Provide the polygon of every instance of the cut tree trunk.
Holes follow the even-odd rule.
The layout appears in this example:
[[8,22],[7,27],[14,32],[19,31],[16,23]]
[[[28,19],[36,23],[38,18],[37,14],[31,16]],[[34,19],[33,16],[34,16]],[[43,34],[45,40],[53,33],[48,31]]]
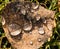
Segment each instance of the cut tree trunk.
[[56,27],[55,18],[54,19],[55,11],[50,10],[46,9],[40,5],[36,4],[37,3],[27,2],[28,1],[24,2],[20,3],[22,2],[12,2],[8,4],[7,5],[3,10],[2,13],[2,25],[5,32],[5,34],[7,38],[13,47],[13,48],[20,49],[37,49],[41,47],[52,35],[53,31],[52,33],[54,27]]

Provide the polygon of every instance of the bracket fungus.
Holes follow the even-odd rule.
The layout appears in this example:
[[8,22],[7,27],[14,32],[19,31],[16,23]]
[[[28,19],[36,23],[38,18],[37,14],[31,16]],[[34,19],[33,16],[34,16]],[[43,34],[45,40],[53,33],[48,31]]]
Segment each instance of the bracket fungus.
[[5,32],[5,34],[9,41],[13,47],[13,48],[20,49],[37,49],[43,45],[48,39],[49,38],[50,38],[53,32],[52,31],[55,26],[56,28],[55,17],[54,19],[55,11],[49,10],[36,3],[25,1],[21,3],[19,2],[12,2],[8,4],[7,5],[2,11],[2,15],[1,13],[3,19],[2,20],[2,25]]

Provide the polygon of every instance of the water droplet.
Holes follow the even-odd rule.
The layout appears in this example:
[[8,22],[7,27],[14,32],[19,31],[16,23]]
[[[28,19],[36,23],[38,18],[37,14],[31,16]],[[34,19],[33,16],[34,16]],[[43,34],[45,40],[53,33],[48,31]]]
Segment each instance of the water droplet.
[[44,34],[44,30],[43,27],[40,27],[38,30],[39,34]]
[[16,36],[20,34],[21,33],[21,29],[17,30],[13,32],[10,32],[10,33],[12,36]]
[[31,9],[31,12],[35,12],[35,11]]
[[33,42],[31,40],[30,45],[33,45]]
[[38,42],[41,42],[41,38],[40,39],[39,37]]
[[45,21],[42,23],[46,23],[46,19]]
[[28,33],[32,34],[32,32],[30,32]]
[[12,23],[8,25],[8,28],[10,32],[13,32],[21,28],[20,26],[14,23]]
[[27,24],[29,23],[25,23],[23,29],[26,31],[30,31],[32,28],[32,24],[31,23]]
[[22,9],[21,12],[24,16],[26,14],[26,10]]
[[40,6],[38,5],[32,5],[34,6],[31,8],[36,9]]
[[46,24],[46,19],[44,18],[42,18],[42,22]]
[[37,21],[40,20],[40,14],[38,14],[37,13],[36,18]]
[[43,17],[41,17],[42,22],[45,23],[46,23],[46,19]]

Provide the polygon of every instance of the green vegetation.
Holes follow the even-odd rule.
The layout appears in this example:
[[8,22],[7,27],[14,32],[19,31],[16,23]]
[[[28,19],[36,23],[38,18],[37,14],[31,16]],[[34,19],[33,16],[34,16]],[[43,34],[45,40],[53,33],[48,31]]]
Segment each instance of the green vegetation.
[[[51,41],[48,41],[43,45],[44,46],[39,49],[60,49],[60,13],[58,12],[58,8],[57,4],[58,0],[30,0],[31,2],[35,2],[40,4],[47,8],[48,9],[56,11],[55,17],[56,21],[56,25],[57,23],[56,28],[53,29],[53,35],[50,40]],[[1,15],[0,17],[0,49],[11,49],[12,48],[10,43],[8,41],[6,37],[5,36],[4,32],[2,28],[1,21]],[[4,7],[5,5],[6,7],[6,4],[14,0],[0,0],[0,15],[2,11],[1,11]]]

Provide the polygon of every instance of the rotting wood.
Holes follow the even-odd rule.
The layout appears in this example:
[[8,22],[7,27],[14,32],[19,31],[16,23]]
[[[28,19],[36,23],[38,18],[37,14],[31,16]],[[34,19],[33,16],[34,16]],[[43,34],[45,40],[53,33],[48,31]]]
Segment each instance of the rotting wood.
[[[40,5],[36,4],[37,3],[27,2],[28,1],[24,2],[20,3],[22,2],[12,2],[8,4],[7,5],[3,10],[2,13],[2,24],[4,25],[2,25],[5,32],[5,34],[12,46],[17,49],[37,49],[43,45],[48,39],[49,38],[51,37],[53,32],[52,31],[55,26],[56,28],[55,17],[54,19],[55,12],[51,10],[46,9]],[[4,22],[3,20],[4,17]],[[19,32],[20,30],[20,34]]]

